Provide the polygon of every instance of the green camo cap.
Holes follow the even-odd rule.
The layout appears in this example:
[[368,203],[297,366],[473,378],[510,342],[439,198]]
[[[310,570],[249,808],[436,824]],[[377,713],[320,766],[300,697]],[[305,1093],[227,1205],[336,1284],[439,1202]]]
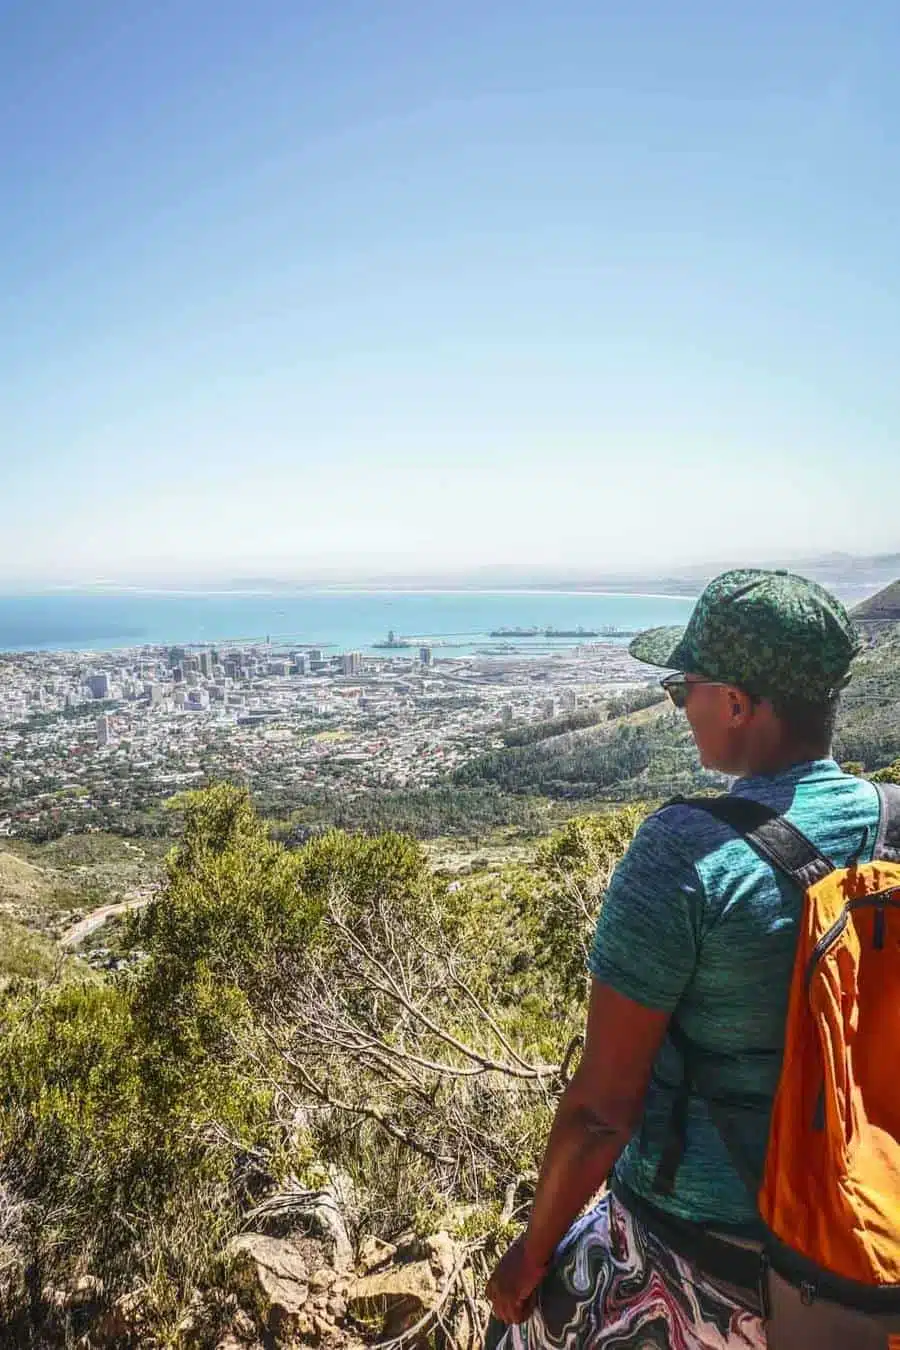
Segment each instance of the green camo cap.
[[629,652],[642,662],[731,684],[755,696],[815,701],[841,689],[848,681],[850,663],[861,647],[859,635],[841,602],[816,583],[783,570],[741,569],[726,572],[710,582],[699,599],[685,628],[656,628],[640,634],[630,643]]

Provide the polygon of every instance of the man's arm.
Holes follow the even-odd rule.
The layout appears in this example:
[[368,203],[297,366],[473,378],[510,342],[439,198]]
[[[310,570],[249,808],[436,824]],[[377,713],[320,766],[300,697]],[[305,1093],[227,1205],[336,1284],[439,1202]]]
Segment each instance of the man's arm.
[[665,1034],[671,1014],[640,1005],[594,979],[592,983],[585,1044],[580,1065],[560,1100],[541,1170],[528,1227],[522,1238],[514,1244],[495,1271],[487,1291],[499,1319],[511,1323],[523,1320],[530,1312],[533,1294],[557,1246],[587,1201],[600,1188],[639,1121],[652,1066]]
[[545,1264],[586,1202],[602,1185],[640,1119],[651,1071],[670,1019],[669,1013],[646,1008],[594,979],[589,1004],[585,1045],[580,1065],[560,1100],[549,1140],[524,1241],[528,1256],[537,1264]]
[[640,1118],[651,1070],[669,1021],[692,976],[696,964],[703,907],[703,887],[682,833],[668,827],[665,811],[645,821],[611,879],[598,919],[590,964],[593,977],[585,1047],[579,1068],[561,1099],[546,1152],[528,1230],[503,1257],[487,1287],[496,1315],[506,1322],[519,1322],[528,1317],[538,1285],[556,1246],[588,1199],[599,1189]]

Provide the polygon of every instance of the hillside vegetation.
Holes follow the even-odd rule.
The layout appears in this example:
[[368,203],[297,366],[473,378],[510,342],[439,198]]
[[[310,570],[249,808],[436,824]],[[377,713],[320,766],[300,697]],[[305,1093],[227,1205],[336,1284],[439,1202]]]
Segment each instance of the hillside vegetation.
[[[554,1102],[579,1040],[585,997],[584,951],[607,878],[641,818],[638,808],[571,822],[536,851],[529,864],[449,882],[436,876],[419,844],[390,832],[374,838],[331,831],[292,851],[272,840],[245,792],[221,785],[181,800],[183,831],[158,896],[131,921],[130,942],[145,954],[136,965],[111,978],[13,981],[0,1002],[0,1320],[9,1341],[62,1347],[71,1328],[53,1291],[71,1288],[86,1274],[103,1273],[96,1316],[127,1293],[141,1303],[142,1345],[214,1345],[234,1307],[221,1299],[224,1243],[269,1196],[306,1194],[340,1178],[348,1225],[356,1236],[451,1228],[480,1252],[502,1239],[517,1205],[526,1200]],[[198,1296],[203,1304],[188,1333],[178,1329]]]

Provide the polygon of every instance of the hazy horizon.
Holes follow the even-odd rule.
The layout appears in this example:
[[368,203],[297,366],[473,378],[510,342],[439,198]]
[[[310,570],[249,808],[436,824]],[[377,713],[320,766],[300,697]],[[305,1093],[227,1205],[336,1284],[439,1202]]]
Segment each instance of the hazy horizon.
[[631,588],[669,580],[689,587],[733,566],[785,566],[821,579],[872,590],[900,575],[900,553],[854,555],[837,552],[803,557],[788,551],[761,557],[724,556],[716,559],[708,558],[657,569],[622,563],[614,567],[516,563],[476,563],[456,568],[402,566],[395,558],[394,565],[345,561],[283,568],[241,570],[230,568],[184,571],[179,569],[117,575],[41,576],[22,578],[0,575],[0,591],[7,594],[44,590],[58,591],[119,590],[125,591],[236,590],[308,588],[415,589],[459,587],[463,589],[522,589],[530,586],[586,589],[593,585]]
[[437,0],[433,5],[201,0],[187,7],[53,0],[0,13],[0,291],[0,437],[4,507],[0,570],[3,581],[266,574],[333,567],[409,575],[504,565],[585,572],[666,571],[717,558],[806,557],[825,548],[872,555],[900,548],[892,511],[873,509],[897,478],[900,261],[895,238],[900,205],[900,90],[893,71],[900,21],[895,7],[763,2],[749,9],[645,0],[628,7]]

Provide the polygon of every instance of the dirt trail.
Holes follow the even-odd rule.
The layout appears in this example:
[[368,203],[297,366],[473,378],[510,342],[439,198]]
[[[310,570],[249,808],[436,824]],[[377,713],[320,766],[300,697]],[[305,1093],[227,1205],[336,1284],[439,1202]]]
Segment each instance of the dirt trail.
[[73,925],[59,939],[61,946],[77,946],[108,919],[115,916],[146,905],[152,897],[148,895],[142,895],[96,909]]

